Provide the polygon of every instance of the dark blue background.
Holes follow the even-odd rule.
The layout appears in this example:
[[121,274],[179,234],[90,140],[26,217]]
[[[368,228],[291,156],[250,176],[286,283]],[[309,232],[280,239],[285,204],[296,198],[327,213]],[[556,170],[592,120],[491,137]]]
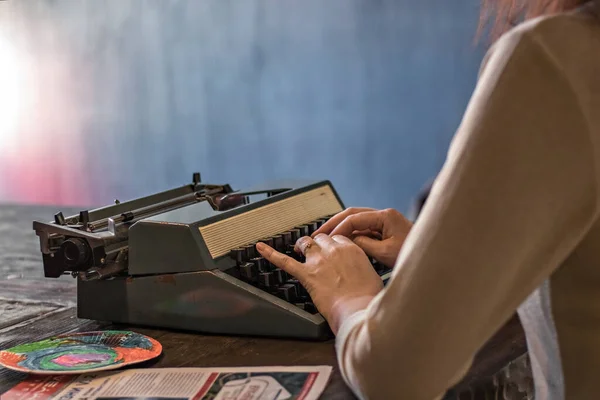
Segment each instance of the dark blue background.
[[97,204],[144,195],[191,181],[191,172],[200,171],[205,181],[231,183],[236,189],[273,178],[331,178],[347,205],[406,208],[421,185],[438,172],[473,89],[484,48],[473,45],[480,2],[437,0],[103,0],[14,0],[0,3],[0,32],[10,43],[26,83],[18,125],[2,133],[0,149],[0,200],[73,204],[92,203]]

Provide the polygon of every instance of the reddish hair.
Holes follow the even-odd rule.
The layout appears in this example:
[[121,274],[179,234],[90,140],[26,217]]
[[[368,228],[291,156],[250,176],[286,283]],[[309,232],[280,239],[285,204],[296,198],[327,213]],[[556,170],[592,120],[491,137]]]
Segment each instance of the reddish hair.
[[484,28],[489,24],[491,25],[490,33],[492,40],[496,39],[508,30],[520,22],[528,19],[550,14],[568,11],[594,0],[482,0],[482,6],[477,36],[479,37]]

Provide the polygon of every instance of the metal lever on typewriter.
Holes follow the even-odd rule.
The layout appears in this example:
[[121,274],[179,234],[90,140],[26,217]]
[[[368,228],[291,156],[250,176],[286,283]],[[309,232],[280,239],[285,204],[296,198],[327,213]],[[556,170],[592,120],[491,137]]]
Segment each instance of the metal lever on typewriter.
[[211,204],[211,197],[226,194],[227,190],[224,186],[216,185],[206,185],[203,190],[192,193],[173,199],[122,213],[111,217],[88,223],[87,230],[91,232],[111,226],[141,218],[150,216],[176,208],[206,200]]
[[207,199],[213,208],[219,211],[225,211],[247,203],[247,197],[253,195],[266,194],[268,197],[288,191],[288,188],[279,188],[277,189],[271,189],[242,192],[236,192],[212,196],[208,196]]

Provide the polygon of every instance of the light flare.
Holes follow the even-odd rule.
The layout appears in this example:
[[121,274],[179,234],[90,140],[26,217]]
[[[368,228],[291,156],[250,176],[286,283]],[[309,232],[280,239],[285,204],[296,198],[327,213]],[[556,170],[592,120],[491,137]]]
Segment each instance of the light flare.
[[7,37],[0,32],[0,157],[5,156],[11,149],[15,149],[18,137],[19,127],[23,117],[27,92],[25,70],[20,62],[18,54],[15,47]]

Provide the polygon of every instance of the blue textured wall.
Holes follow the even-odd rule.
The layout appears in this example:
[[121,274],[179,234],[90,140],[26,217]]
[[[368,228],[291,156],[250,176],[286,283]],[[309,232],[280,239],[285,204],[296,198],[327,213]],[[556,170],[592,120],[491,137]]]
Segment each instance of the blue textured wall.
[[116,198],[127,199],[188,182],[193,171],[201,171],[205,181],[230,183],[237,188],[274,178],[307,177],[331,179],[347,204],[405,209],[420,185],[439,170],[473,88],[483,49],[473,47],[479,1],[415,0],[230,0],[87,0],[11,0],[0,3],[0,40],[4,40],[4,58],[18,71],[19,96],[0,94],[0,99],[15,98],[20,106],[7,117],[16,120],[0,125],[0,201],[104,204]]

